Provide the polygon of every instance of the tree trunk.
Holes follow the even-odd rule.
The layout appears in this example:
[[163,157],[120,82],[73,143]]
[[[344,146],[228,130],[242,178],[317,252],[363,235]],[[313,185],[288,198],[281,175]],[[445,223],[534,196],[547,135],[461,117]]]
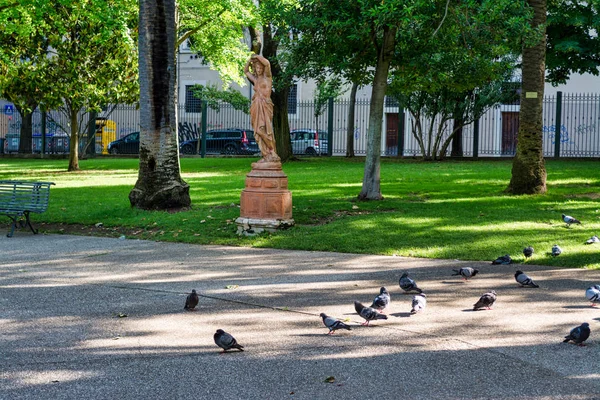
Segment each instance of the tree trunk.
[[18,154],[32,154],[32,148],[33,112],[27,112],[22,108],[15,104],[15,107],[21,116],[21,123],[20,132]]
[[[523,48],[522,65],[522,88],[519,118],[519,128],[517,136],[517,148],[513,163],[511,181],[506,191],[513,194],[542,194],[547,191],[546,182],[546,172],[543,154],[542,118],[544,89],[545,67],[546,40],[545,35],[534,47]],[[534,12],[532,24],[535,27],[544,26],[546,22],[546,0],[529,0],[528,2]]]
[[250,51],[251,51],[256,54],[260,54],[262,48],[262,44],[261,40],[260,33],[255,27],[250,26],[248,28],[251,41],[250,47]]
[[78,155],[79,149],[78,121],[78,110],[74,107],[70,106],[68,107],[70,122],[70,139],[69,143],[70,149],[68,171],[79,171],[79,159]]
[[354,82],[353,81],[352,86],[350,93],[350,97],[348,113],[347,120],[346,145],[346,157],[350,157],[350,158],[355,156],[354,145],[355,116],[356,96],[358,87],[358,83]]
[[292,86],[292,78],[285,74],[277,58],[278,47],[279,43],[273,36],[270,25],[267,22],[263,27],[263,56],[270,61],[273,83],[273,92],[271,97],[274,107],[273,124],[276,146],[276,151],[283,163],[293,157],[288,116],[288,99],[290,87]]
[[383,111],[388,75],[395,47],[395,37],[397,29],[394,27],[385,27],[381,46],[378,50],[378,56],[373,83],[370,108],[369,113],[369,122],[367,144],[367,152],[365,162],[365,166],[362,189],[358,196],[358,200],[383,200],[380,188],[380,167]]
[[169,209],[190,206],[189,185],[181,179],[179,161],[177,123],[176,28],[176,9],[175,0],[141,0],[140,4],[139,21],[139,66],[140,88],[140,163],[138,180],[129,195],[130,205],[143,209]]
[[282,162],[289,160],[292,156],[290,132],[288,113],[288,105],[289,87],[287,87],[279,90],[275,89],[272,94],[271,98],[274,104],[273,124],[274,132],[276,139],[276,151]]
[[[453,135],[452,142],[451,157],[463,157],[463,143],[462,137],[464,121],[464,116],[459,112],[455,112],[453,115]],[[445,148],[443,150],[445,153]]]

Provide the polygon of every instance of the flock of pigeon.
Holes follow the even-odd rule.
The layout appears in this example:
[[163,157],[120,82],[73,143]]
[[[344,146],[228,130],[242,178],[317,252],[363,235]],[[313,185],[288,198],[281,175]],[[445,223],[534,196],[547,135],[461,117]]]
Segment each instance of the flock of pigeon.
[[[391,297],[386,287],[381,287],[379,293],[374,299],[371,305],[367,306],[358,301],[354,301],[354,307],[357,314],[366,321],[361,324],[369,326],[371,321],[389,319],[384,310],[391,304]],[[404,272],[399,279],[399,286],[406,293],[415,292],[412,301],[411,315],[421,312],[427,307],[427,296],[414,280],[408,276],[408,273]],[[240,345],[232,335],[219,328],[214,335],[214,343],[225,351],[232,349],[243,351],[244,347]],[[584,322],[579,326],[572,329],[569,334],[564,337],[564,342],[573,341],[576,345],[584,346],[584,342],[589,338],[591,332],[588,323]],[[332,334],[339,329],[352,330],[351,326],[338,319],[321,312],[320,316],[324,324],[329,330],[328,335]],[[497,298],[497,293],[493,290],[482,295],[473,307],[474,311],[485,308],[490,310]],[[516,282],[524,287],[539,288],[538,284],[521,270],[517,270],[514,275]],[[470,267],[464,267],[453,270],[452,276],[461,276],[463,280],[467,281],[478,274],[480,270]],[[600,304],[600,285],[594,285],[586,289],[585,295],[592,305]],[[199,297],[195,289],[186,297],[185,309],[192,312],[198,304]],[[494,265],[505,265],[513,263],[511,257],[507,254],[493,261]],[[561,217],[568,227],[572,224],[582,224],[579,220],[564,214]],[[524,257],[529,258],[535,253],[533,247],[529,246],[523,250]],[[551,255],[556,256],[560,255],[562,251],[558,245],[553,245]],[[593,236],[585,244],[591,244],[600,242],[597,236]]]

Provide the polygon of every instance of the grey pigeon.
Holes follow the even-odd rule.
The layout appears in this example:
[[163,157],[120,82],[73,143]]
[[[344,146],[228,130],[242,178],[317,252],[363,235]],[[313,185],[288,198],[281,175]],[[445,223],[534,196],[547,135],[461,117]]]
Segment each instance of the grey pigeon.
[[596,236],[595,235],[593,236],[587,240],[586,240],[585,244],[587,244],[600,243],[600,239]]
[[388,307],[391,302],[391,298],[386,288],[381,286],[380,291],[380,295],[376,296],[372,303],[371,307],[376,309],[380,312],[383,312],[384,309]]
[[349,326],[343,322],[338,319],[329,316],[324,313],[321,313],[320,316],[322,319],[324,324],[329,330],[328,336],[329,335],[333,334],[335,330],[342,329],[351,330],[350,326]]
[[400,288],[407,292],[414,291],[419,292],[417,293],[422,293],[422,291],[417,285],[415,281],[409,277],[407,272],[403,273],[399,280],[399,284]]
[[568,228],[571,224],[581,224],[581,222],[575,218],[572,217],[564,214],[562,214],[562,218],[563,220],[567,225]]
[[562,252],[561,248],[556,244],[552,246],[551,254],[555,257],[560,255]]
[[411,314],[415,314],[425,309],[427,302],[426,297],[427,296],[423,293],[415,295],[414,295],[412,299],[412,305]]
[[517,269],[514,276],[517,282],[523,286],[526,286],[534,288],[539,288],[539,285],[538,285],[527,275],[521,271]]
[[588,323],[582,323],[579,327],[573,328],[567,336],[565,336],[565,340],[562,342],[565,343],[571,341],[580,346],[584,346],[583,342],[589,338],[591,332]]
[[492,292],[485,293],[481,296],[474,306],[473,310],[475,311],[481,308],[484,308],[491,309],[491,307],[495,302],[497,297],[495,291],[490,291]]
[[534,253],[534,248],[531,246],[527,246],[529,247],[524,248],[523,253],[526,258],[530,258]]
[[592,304],[592,306],[594,306],[598,303],[600,303],[600,285],[595,285],[588,288],[585,293],[586,297]]
[[195,307],[198,305],[199,301],[199,297],[197,294],[196,290],[192,290],[192,292],[187,296],[184,308],[185,309],[189,311],[195,311]]
[[494,265],[508,265],[512,263],[512,259],[511,259],[510,255],[506,254],[507,255],[499,256],[496,260],[492,261],[493,266]]
[[219,328],[214,335],[214,343],[223,349],[223,353],[229,350],[234,348],[243,351],[243,346],[237,343],[236,339],[231,335]]
[[454,274],[453,272],[452,276],[460,275],[466,282],[469,278],[476,276],[475,275],[480,272],[478,271],[480,270],[469,267],[465,267],[458,269],[459,270],[453,269]]
[[365,319],[365,322],[361,325],[369,325],[370,321],[374,320],[383,319],[388,319],[387,315],[381,314],[373,308],[364,306],[364,305],[357,301],[354,301],[355,310],[361,317]]

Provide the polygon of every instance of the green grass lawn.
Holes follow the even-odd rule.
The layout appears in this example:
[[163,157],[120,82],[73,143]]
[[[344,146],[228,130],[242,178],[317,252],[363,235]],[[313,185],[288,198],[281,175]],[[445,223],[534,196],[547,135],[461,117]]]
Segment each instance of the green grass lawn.
[[[288,177],[293,198],[295,227],[285,231],[253,237],[237,237],[234,220],[239,216],[239,200],[252,158],[182,158],[182,176],[189,184],[193,204],[190,210],[176,213],[143,211],[130,208],[128,194],[137,179],[138,159],[96,159],[80,161],[81,173],[66,173],[67,160],[12,159],[4,158],[0,161],[0,179],[18,179],[52,181],[57,184],[51,190],[50,206],[46,213],[33,216],[34,224],[47,231],[63,230],[70,233],[77,229],[86,234],[95,229],[65,224],[81,224],[91,227],[101,221],[104,225],[103,234],[165,241],[330,251],[469,260],[491,260],[508,252],[516,262],[525,262],[521,250],[528,245],[535,247],[535,254],[527,263],[573,267],[600,268],[600,244],[584,245],[585,240],[594,235],[600,235],[600,175],[597,161],[547,160],[548,194],[540,196],[510,196],[503,193],[510,179],[511,161],[454,161],[427,163],[409,160],[382,160],[381,175],[383,201],[357,202],[356,197],[362,188],[363,159],[318,158],[286,163],[283,168]],[[561,219],[562,212],[582,220],[582,225],[566,228]],[[546,254],[556,242],[564,253],[556,259]]]

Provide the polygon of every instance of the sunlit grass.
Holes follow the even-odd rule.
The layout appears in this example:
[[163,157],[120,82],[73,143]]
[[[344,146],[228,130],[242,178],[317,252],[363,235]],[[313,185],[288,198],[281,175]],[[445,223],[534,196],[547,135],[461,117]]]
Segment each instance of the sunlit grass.
[[[17,179],[53,181],[49,211],[33,217],[34,223],[63,224],[66,233],[74,231],[65,224],[94,225],[101,221],[104,225],[104,234],[166,241],[380,254],[390,255],[490,261],[507,252],[518,262],[524,262],[523,247],[530,245],[536,249],[534,257],[526,262],[571,267],[600,268],[600,245],[584,245],[585,239],[600,233],[600,180],[596,161],[547,160],[549,193],[539,196],[510,196],[504,193],[510,179],[511,164],[509,160],[496,161],[425,163],[412,160],[383,159],[381,169],[381,188],[384,201],[358,202],[356,198],[361,188],[364,169],[363,159],[317,158],[283,164],[293,198],[295,227],[285,231],[253,237],[237,237],[235,220],[239,215],[239,201],[245,178],[255,158],[185,158],[181,160],[182,177],[190,184],[191,209],[177,213],[144,211],[130,208],[128,195],[137,179],[138,160],[101,158],[81,161],[82,172],[66,173],[67,160],[8,159],[0,159],[0,179]],[[565,227],[560,218],[562,213],[573,215],[584,222],[581,226]],[[555,242],[563,248],[563,254],[555,258],[547,254]]]

